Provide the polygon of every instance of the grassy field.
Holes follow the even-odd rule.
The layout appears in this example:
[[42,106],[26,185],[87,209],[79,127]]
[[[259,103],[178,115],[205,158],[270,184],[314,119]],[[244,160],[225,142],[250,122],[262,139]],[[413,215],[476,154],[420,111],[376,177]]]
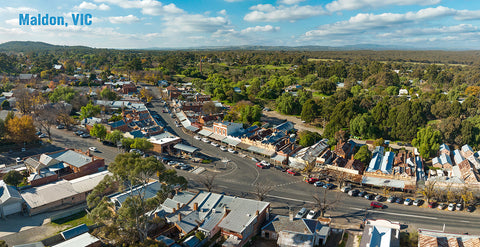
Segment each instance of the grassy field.
[[53,225],[68,225],[72,227],[74,227],[83,224],[89,225],[93,225],[94,223],[92,220],[88,219],[86,211],[83,211],[76,214],[63,218],[53,221],[52,222]]

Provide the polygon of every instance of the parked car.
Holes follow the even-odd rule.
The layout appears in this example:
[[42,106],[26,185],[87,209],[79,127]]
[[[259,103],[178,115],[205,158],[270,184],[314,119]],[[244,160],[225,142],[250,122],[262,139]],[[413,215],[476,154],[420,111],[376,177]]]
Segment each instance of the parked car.
[[46,138],[47,136],[47,135],[43,133],[38,136],[40,138]]
[[167,164],[171,166],[175,165],[177,162],[172,160],[173,161],[169,161]]
[[455,204],[454,203],[450,203],[447,208],[449,211],[454,211],[455,209]]
[[425,202],[421,199],[417,199],[413,201],[413,205],[416,206],[420,206]]
[[320,180],[317,178],[305,178],[305,182],[310,183],[308,184],[313,184],[318,181]]
[[283,168],[285,167],[279,165],[275,165],[274,168],[283,172],[287,171],[286,170],[286,168]]
[[266,160],[262,160],[261,163],[266,166],[268,167],[272,165],[270,163],[265,161]]
[[91,136],[87,133],[85,133],[80,136],[83,138],[88,138]]
[[372,201],[370,205],[372,208],[380,208],[380,209],[384,208],[384,205],[382,203],[374,201]]
[[375,200],[380,201],[381,201],[385,198],[381,195],[377,195],[375,198]]
[[368,200],[373,200],[375,195],[373,194],[367,194],[363,197]]
[[341,192],[348,193],[348,190],[349,192],[352,188],[349,186],[343,186],[345,187],[341,188]]
[[437,202],[433,201],[431,201],[428,203],[428,207],[431,208],[436,208],[437,206]]
[[255,162],[259,162],[259,160],[254,157],[252,157],[251,160]]
[[218,147],[220,145],[214,142],[211,142],[211,145],[215,147]]
[[227,151],[227,148],[224,146],[220,146],[220,150],[223,151]]
[[236,153],[236,151],[234,149],[230,148],[229,147],[227,151],[231,153]]
[[358,197],[363,197],[367,194],[369,193],[366,191],[361,191],[358,195]]
[[103,142],[102,140],[102,144],[108,146],[114,146],[116,145],[112,142],[104,140]]
[[413,201],[412,199],[408,198],[406,200],[405,198],[404,205],[410,206],[408,205],[412,205]]
[[331,183],[328,183],[323,186],[325,189],[332,189],[336,186],[335,185]]
[[208,139],[205,137],[201,139],[203,142],[208,143],[210,142],[209,139]]
[[200,140],[201,140],[201,137],[197,135],[193,137],[195,138],[193,139]]
[[468,212],[472,212],[476,210],[474,209],[476,209],[474,205],[470,205],[468,207],[467,205],[466,211]]
[[64,129],[65,127],[66,126],[59,124],[61,125],[57,125],[56,128],[59,129]]
[[459,203],[457,204],[456,205],[456,210],[459,211],[463,210],[463,204]]
[[326,184],[325,183],[321,181],[318,181],[314,183],[314,186],[317,187],[322,187]]
[[19,157],[16,158],[16,163],[18,163],[18,164],[23,162],[23,160]]
[[89,150],[93,152],[97,152],[98,151],[96,147],[89,147]]
[[403,198],[400,197],[396,199],[395,202],[395,203],[402,204],[403,202]]
[[387,202],[391,203],[395,203],[395,202],[397,198],[394,196],[390,196],[389,198],[388,196]]
[[136,149],[130,149],[130,151],[128,152],[133,153],[137,153],[141,155],[144,155],[144,152],[140,150]]
[[302,210],[301,208],[299,212],[297,212],[297,215],[296,213],[295,218],[302,218],[307,214],[307,210],[306,208],[302,208]]
[[448,206],[444,203],[441,203],[436,207],[439,209],[443,210]]
[[185,164],[180,166],[179,165],[179,169],[184,170],[188,170],[192,167],[189,165]]
[[257,167],[263,168],[262,169],[266,168],[262,163],[258,162],[256,164]]
[[351,196],[357,196],[358,195],[360,191],[358,189],[355,189],[348,191],[348,195]]
[[306,217],[308,219],[312,219],[316,216],[317,212],[318,211],[312,210],[310,210]]
[[300,175],[298,173],[292,170],[288,169],[286,172],[291,175],[295,176]]
[[76,131],[73,133],[78,136],[82,136],[80,135],[84,134],[84,132],[80,130]]

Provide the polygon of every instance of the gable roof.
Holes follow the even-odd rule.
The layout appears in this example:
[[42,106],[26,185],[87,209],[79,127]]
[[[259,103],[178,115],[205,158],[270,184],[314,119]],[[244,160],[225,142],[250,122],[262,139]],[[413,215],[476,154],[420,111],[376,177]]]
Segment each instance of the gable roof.
[[2,204],[10,200],[16,200],[14,199],[22,200],[22,198],[20,194],[16,188],[14,186],[8,185],[2,180],[0,180],[0,204]]

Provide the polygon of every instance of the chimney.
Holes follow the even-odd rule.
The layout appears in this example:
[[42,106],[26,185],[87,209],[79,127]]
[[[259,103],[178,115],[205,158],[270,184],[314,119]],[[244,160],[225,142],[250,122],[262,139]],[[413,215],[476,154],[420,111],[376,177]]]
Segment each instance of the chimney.
[[182,214],[180,213],[178,213],[178,221],[180,222],[182,219]]
[[86,155],[90,157],[91,156],[89,148],[88,150],[87,148]]
[[173,208],[173,213],[177,212],[176,211],[176,208]]
[[255,215],[258,216],[259,214],[259,210],[256,210]]
[[181,209],[180,208],[180,203],[177,203],[177,210]]
[[193,209],[194,211],[198,211],[198,204],[196,201],[193,205]]
[[351,155],[351,160],[354,160],[354,154]]

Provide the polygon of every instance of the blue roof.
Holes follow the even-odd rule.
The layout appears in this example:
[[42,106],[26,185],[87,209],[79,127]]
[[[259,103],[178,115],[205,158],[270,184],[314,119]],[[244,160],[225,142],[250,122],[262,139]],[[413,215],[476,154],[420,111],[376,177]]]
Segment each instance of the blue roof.
[[290,130],[294,128],[294,124],[288,121],[285,121],[285,122],[274,127],[274,129],[278,129],[276,130],[281,131],[288,132]]
[[455,150],[453,151],[454,155],[454,160],[457,165],[466,159],[461,155],[459,150]]
[[155,239],[158,241],[161,241],[162,242],[168,246],[169,246],[175,243],[175,240],[172,239],[166,236],[162,235],[161,235]]
[[88,226],[86,224],[82,224],[78,226],[65,231],[61,232],[62,237],[66,240],[67,240],[82,234],[88,232],[89,230]]
[[367,167],[367,172],[373,172],[379,169],[380,169],[380,165],[383,158],[383,154],[382,152],[379,152],[375,153],[372,159],[369,164],[368,169]]
[[120,120],[112,123],[109,123],[109,124],[112,128],[116,128],[127,124],[125,122],[124,120]]
[[450,152],[450,150],[448,146],[449,145],[447,145],[444,143],[445,144],[441,144],[439,150],[441,150],[439,151],[446,150]]
[[381,168],[380,168],[383,173],[385,173],[390,174],[392,171],[392,169],[394,157],[395,156],[393,152],[387,151],[389,152],[386,152],[382,160]]
[[200,240],[194,235],[186,239],[183,243],[184,246],[189,247],[195,247],[199,245],[200,244]]
[[135,138],[140,138],[144,137],[144,135],[141,130],[135,130],[130,132],[129,131],[130,135],[131,135]]

